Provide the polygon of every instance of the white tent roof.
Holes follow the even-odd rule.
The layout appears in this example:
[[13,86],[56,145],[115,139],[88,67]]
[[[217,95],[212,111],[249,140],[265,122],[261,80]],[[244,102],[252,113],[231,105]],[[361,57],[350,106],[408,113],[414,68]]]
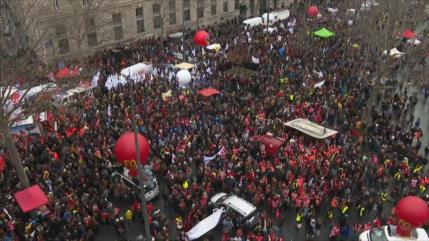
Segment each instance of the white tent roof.
[[125,77],[131,76],[130,77],[132,78],[138,75],[149,72],[151,68],[151,64],[139,63],[126,68],[125,67],[122,71],[121,69],[121,75]]
[[327,128],[318,124],[305,119],[304,119],[299,118],[294,120],[284,123],[284,125],[292,128],[318,139],[324,139],[337,133],[337,131],[330,129]]
[[262,24],[262,18],[260,17],[257,17],[253,18],[247,19],[243,21],[243,24],[247,25],[251,27],[257,26]]
[[[397,48],[392,48],[390,51],[389,56],[395,57],[399,57],[403,55],[404,53],[399,51]],[[386,50],[382,52],[384,53],[382,54],[387,55],[387,50]]]

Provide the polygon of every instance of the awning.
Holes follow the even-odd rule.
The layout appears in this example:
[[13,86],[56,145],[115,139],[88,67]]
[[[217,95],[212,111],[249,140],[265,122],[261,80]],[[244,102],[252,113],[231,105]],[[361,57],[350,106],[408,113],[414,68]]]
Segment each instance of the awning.
[[188,70],[194,68],[195,66],[195,65],[190,63],[184,62],[181,63],[176,65],[173,67],[184,70]]
[[256,136],[252,138],[254,139],[252,140],[257,141],[265,145],[265,150],[266,148],[267,155],[272,155],[276,153],[278,149],[282,146],[285,140],[280,138],[274,137],[275,136],[268,134],[264,134],[266,135]]
[[76,77],[79,73],[79,66],[77,66],[73,69],[71,69],[71,70],[66,67],[63,68],[56,73],[55,76],[58,79],[69,78]]
[[221,49],[221,45],[217,43],[213,44],[212,44],[206,47],[206,49],[213,50],[217,51]]
[[298,118],[298,119],[293,120],[286,123],[284,123],[284,125],[292,128],[318,139],[324,139],[331,136],[336,134],[338,132],[337,131],[330,129],[327,128],[318,124],[305,119]]
[[15,194],[15,198],[19,206],[23,212],[28,212],[38,208],[48,203],[48,200],[45,194],[42,190],[39,185],[35,185],[33,186],[25,189],[16,193]]
[[199,90],[198,93],[199,94],[204,96],[207,97],[214,95],[220,94],[221,92],[216,89],[211,88],[207,88],[205,89]]

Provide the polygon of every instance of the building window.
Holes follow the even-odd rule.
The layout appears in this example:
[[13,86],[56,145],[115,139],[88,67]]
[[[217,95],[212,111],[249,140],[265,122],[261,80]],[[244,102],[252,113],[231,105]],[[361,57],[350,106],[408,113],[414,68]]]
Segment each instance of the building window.
[[223,12],[228,12],[228,1],[224,1],[223,4]]
[[235,0],[235,2],[234,6],[235,10],[239,10],[240,6],[240,0]]
[[137,33],[145,32],[144,19],[143,7],[140,7],[136,8],[136,17]]
[[113,28],[115,29],[114,30],[115,40],[118,40],[116,41],[123,39],[123,35],[122,26],[117,26]]
[[113,24],[114,28],[114,32],[115,40],[119,40],[123,39],[122,21],[121,13],[113,13],[112,16]]
[[60,54],[65,54],[69,52],[70,51],[69,46],[69,42],[67,38],[63,39],[59,39],[58,41],[58,45]]
[[191,17],[190,12],[190,1],[188,0],[183,0],[184,7],[184,11],[183,13],[184,17],[184,21],[190,21]]
[[88,46],[92,47],[93,46],[97,45],[97,36],[96,29],[95,18],[91,17],[90,18],[86,20],[86,28],[87,34]]
[[53,0],[53,5],[55,10],[59,10],[60,6],[59,5],[59,0]]
[[172,25],[176,24],[176,1],[174,0],[170,0],[169,3],[169,24]]
[[183,0],[184,8],[187,9],[185,8],[190,8],[190,0]]
[[154,4],[153,7],[154,26],[155,29],[160,28],[162,24],[161,13],[160,4]]
[[88,44],[88,46],[92,47],[97,45],[97,36],[96,32],[91,32],[87,34]]
[[122,24],[121,13],[113,13],[112,16],[113,24],[116,25]]
[[55,27],[55,30],[58,43],[58,46],[60,54],[64,54],[69,52],[70,51],[69,46],[69,42],[65,25],[62,24]]
[[86,27],[87,31],[91,31],[96,29],[95,22],[95,18],[91,17],[87,19],[86,22]]
[[197,5],[197,17],[199,18],[203,18],[204,16],[204,1],[206,0],[198,0]]
[[211,0],[211,15],[216,15],[217,11],[217,0]]

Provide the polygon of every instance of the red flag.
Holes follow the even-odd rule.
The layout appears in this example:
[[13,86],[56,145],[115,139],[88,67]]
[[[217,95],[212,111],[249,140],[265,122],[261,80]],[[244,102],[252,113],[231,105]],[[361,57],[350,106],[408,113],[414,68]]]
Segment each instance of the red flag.
[[0,172],[2,172],[5,168],[5,159],[3,155],[0,155]]
[[53,155],[54,160],[57,161],[59,160],[59,156],[57,152],[54,152]]
[[12,94],[11,99],[14,104],[17,104],[19,102],[20,98],[20,93],[17,91]]

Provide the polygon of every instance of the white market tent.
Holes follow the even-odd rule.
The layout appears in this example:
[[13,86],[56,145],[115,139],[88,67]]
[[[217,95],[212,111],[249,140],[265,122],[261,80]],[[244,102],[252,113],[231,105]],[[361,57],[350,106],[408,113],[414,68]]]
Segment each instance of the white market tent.
[[[397,48],[392,48],[389,52],[389,56],[396,57],[396,58],[401,56],[405,54],[404,53],[399,51]],[[387,55],[387,50],[383,51],[383,54],[386,55]]]
[[262,18],[260,17],[255,17],[253,18],[247,19],[243,21],[243,24],[248,25],[246,26],[253,27],[258,26],[262,24]]
[[217,51],[221,49],[221,45],[219,43],[216,43],[209,45],[205,48],[211,50],[215,50]]
[[179,38],[183,37],[183,32],[177,32],[175,33],[169,34],[168,37],[171,38]]
[[316,123],[310,121],[306,119],[299,118],[294,120],[284,123],[284,125],[290,127],[303,133],[318,139],[324,139],[331,136],[336,134],[338,132],[337,131],[330,129],[327,128]]
[[150,72],[152,68],[151,64],[139,63],[126,68],[125,68],[120,72],[122,76],[126,77],[124,78],[128,78],[128,77],[134,80],[135,81],[139,81],[142,77],[144,75]]
[[185,62],[182,62],[182,63],[174,65],[174,67],[180,69],[184,70],[188,70],[193,68],[196,66],[193,64]]

